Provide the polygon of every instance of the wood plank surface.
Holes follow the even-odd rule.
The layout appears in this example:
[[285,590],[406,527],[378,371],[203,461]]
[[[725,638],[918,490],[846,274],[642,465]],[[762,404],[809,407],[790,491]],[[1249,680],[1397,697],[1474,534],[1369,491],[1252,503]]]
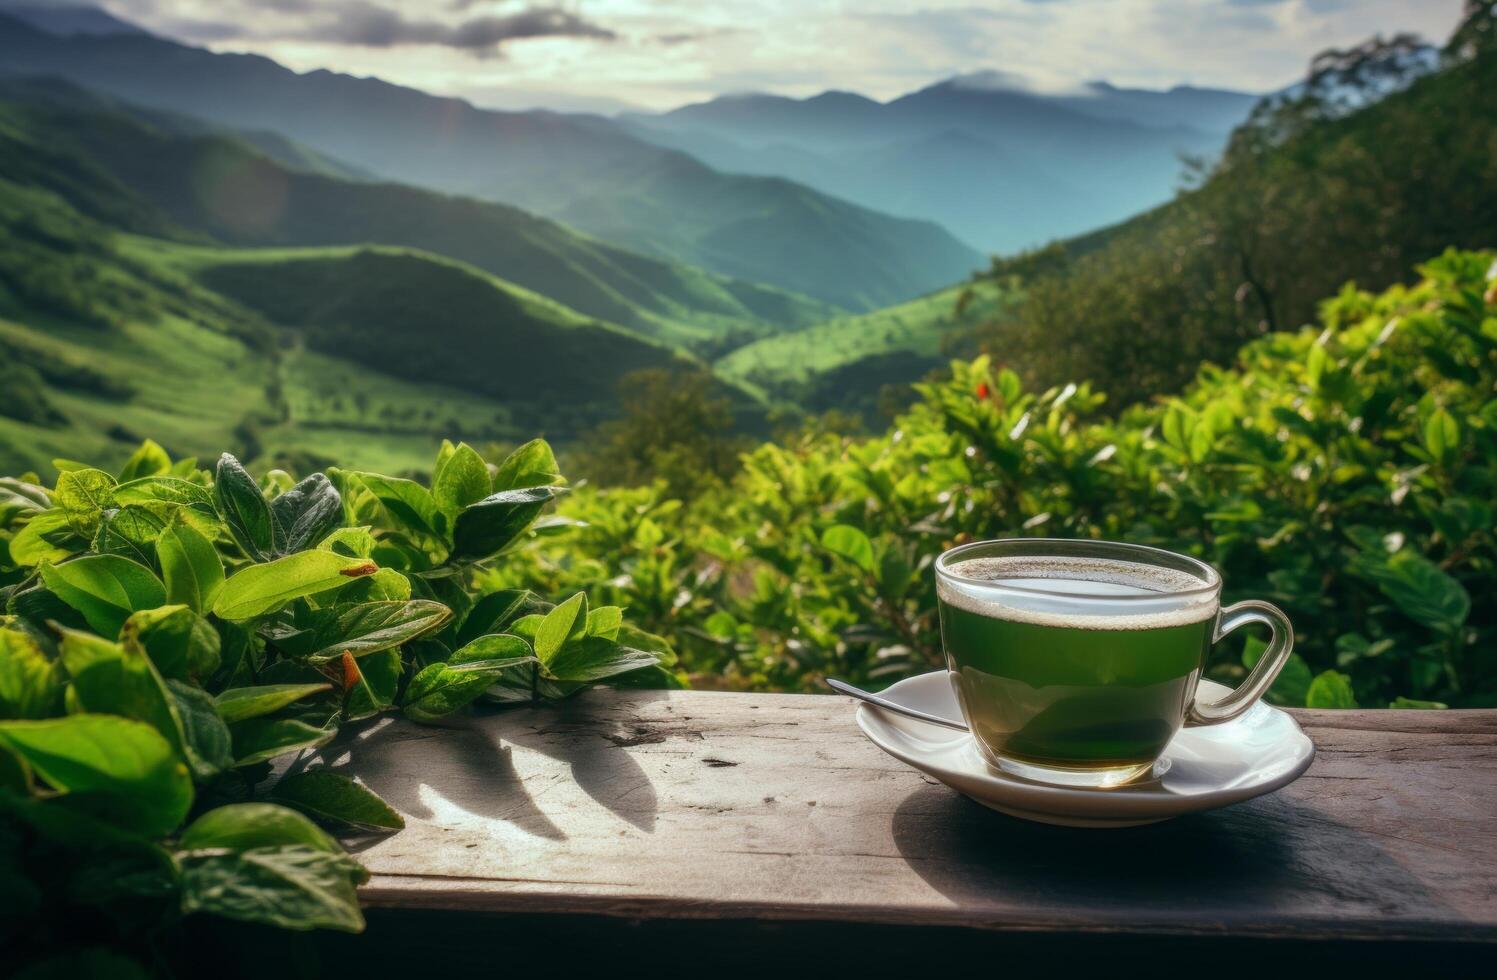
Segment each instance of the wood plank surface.
[[597,690],[560,704],[494,711],[442,728],[386,719],[324,749],[317,762],[357,776],[404,814],[408,828],[394,835],[351,842],[374,876],[361,894],[370,908],[538,915],[558,913],[649,920],[720,919],[906,925],[1042,932],[1497,943],[1497,711],[1295,711],[1319,750],[1309,774],[1280,792],[1232,808],[1124,830],[1075,830],[1028,823],[987,810],[880,752],[854,726],[852,702],[841,697]]

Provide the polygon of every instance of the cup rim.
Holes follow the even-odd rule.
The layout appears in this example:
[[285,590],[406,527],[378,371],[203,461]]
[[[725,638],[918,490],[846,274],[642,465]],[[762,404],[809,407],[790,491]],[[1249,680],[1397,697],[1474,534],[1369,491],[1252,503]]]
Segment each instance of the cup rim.
[[[1220,593],[1222,577],[1212,565],[1190,556],[1165,549],[1144,545],[1099,539],[1079,538],[1013,537],[970,542],[947,549],[938,556],[934,564],[937,576],[951,582],[986,590],[996,589],[1025,595],[1055,597],[1084,604],[1105,604],[1111,606],[1176,599],[1191,599]],[[1043,558],[1045,547],[1075,548],[1086,547],[1116,551],[1120,560],[1128,560],[1127,555],[1149,558],[1166,558],[1185,565],[1204,582],[1201,587],[1169,592],[1103,596],[1060,589],[1037,589],[964,576],[951,571],[950,565],[966,553],[997,545],[1032,546],[1039,551],[1032,557]]]

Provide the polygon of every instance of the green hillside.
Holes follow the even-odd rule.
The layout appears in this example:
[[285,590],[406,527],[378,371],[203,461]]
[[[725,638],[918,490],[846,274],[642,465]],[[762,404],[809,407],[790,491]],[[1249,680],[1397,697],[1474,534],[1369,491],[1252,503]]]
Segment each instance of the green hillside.
[[867,414],[877,406],[879,391],[886,384],[906,384],[943,363],[943,339],[989,319],[1002,306],[1003,291],[991,284],[958,284],[906,303],[862,315],[837,317],[800,331],[764,338],[734,350],[714,363],[715,370],[724,377],[741,382],[776,398],[816,412],[833,408]]
[[833,318],[799,331],[761,339],[738,349],[718,360],[715,366],[723,375],[769,387],[804,381],[813,375],[839,368],[867,357],[897,353],[929,357],[940,353],[941,338],[954,327],[977,322],[993,312],[999,300],[996,288],[977,286],[958,312],[967,284],[958,284],[905,303],[861,315]]
[[[411,247],[456,258],[555,299],[579,311],[673,343],[718,347],[728,338],[751,337],[807,325],[836,312],[834,307],[792,293],[629,252],[509,207],[392,184],[330,176],[317,157],[304,170],[285,165],[249,143],[177,117],[120,108],[65,83],[28,81],[0,84],[0,174],[25,174],[29,181],[58,191],[86,214],[135,232],[188,241],[212,241],[249,246],[334,245],[373,242]],[[281,160],[295,160],[296,144],[277,144]]]
[[[984,256],[933,222],[894,217],[786,180],[722,173],[687,155],[650,144],[609,120],[544,112],[496,112],[373,79],[320,71],[298,74],[264,57],[212,52],[153,36],[69,36],[48,35],[0,13],[0,61],[10,72],[61,77],[117,98],[190,115],[241,130],[272,130],[391,180],[523,207],[636,250],[810,295],[847,309],[867,309],[899,302],[965,276],[984,263]],[[616,313],[593,308],[512,270],[484,267],[590,313],[635,326]],[[475,261],[428,242],[378,235],[374,240],[417,246]]]
[[[616,413],[615,385],[627,370],[681,364],[680,353],[450,259],[392,248],[237,250],[120,235],[51,192],[0,179],[0,351],[0,471],[49,470],[54,457],[121,461],[146,434],[180,455],[211,454],[230,446],[247,459],[298,464],[330,458],[393,472],[428,465],[434,445],[447,436],[477,442],[513,442],[541,432],[565,441]],[[726,389],[744,412],[752,405],[741,392]]]

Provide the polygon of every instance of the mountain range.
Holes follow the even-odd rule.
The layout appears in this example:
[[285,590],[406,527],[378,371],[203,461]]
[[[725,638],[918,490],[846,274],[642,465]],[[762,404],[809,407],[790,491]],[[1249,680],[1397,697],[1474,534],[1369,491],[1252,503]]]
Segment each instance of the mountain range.
[[986,259],[943,226],[990,247],[1017,247],[1138,210],[1167,197],[1181,146],[1210,153],[1253,96],[1183,87],[1160,93],[1094,84],[1072,94],[1019,91],[999,76],[961,76],[884,103],[842,91],[804,99],[733,95],[663,113],[496,112],[373,79],[319,71],[297,74],[264,57],[215,53],[154,36],[104,12],[0,2],[0,296],[0,373],[16,398],[0,414],[0,456],[33,467],[55,455],[108,457],[144,433],[170,440],[178,453],[232,445],[268,460],[325,454],[393,470],[416,464],[443,435],[502,441],[539,431],[565,442],[617,413],[616,382],[635,368],[706,367],[746,428],[762,427],[766,404],[877,413],[881,385],[906,382],[939,362],[945,339],[1010,302],[1002,291],[960,285]]
[[[450,196],[409,186],[360,178],[360,172],[275,134],[217,129],[190,117],[134,107],[55,80],[0,80],[0,96],[15,101],[17,118],[25,120],[28,150],[15,153],[6,169],[13,176],[23,165],[41,185],[63,191],[80,211],[130,231],[185,241],[216,242],[239,246],[308,246],[377,243],[422,249],[463,261],[566,304],[579,312],[631,328],[634,332],[684,346],[719,342],[725,335],[753,337],[808,325],[835,313],[838,308],[775,288],[713,274],[682,264],[633,253],[508,206]],[[142,218],[126,211],[126,202],[143,200]]]
[[262,56],[214,53],[144,33],[52,33],[11,17],[0,17],[0,72],[60,77],[117,98],[242,129],[271,130],[386,179],[522,207],[628,248],[799,292],[851,310],[865,310],[906,299],[963,277],[983,263],[983,255],[931,221],[890,216],[781,178],[723,173],[684,153],[655,145],[606,120],[544,112],[496,112],[377,80],[318,70],[300,75]]
[[993,72],[949,79],[885,103],[836,90],[805,99],[758,94],[727,96],[658,114],[625,114],[618,120],[638,136],[690,154],[723,171],[782,176],[892,213],[934,220],[985,250],[1004,254],[1120,220],[1169,199],[1179,183],[1182,156],[1213,156],[1260,98],[1248,93],[1180,86],[1166,91],[1124,89],[1097,81],[1074,93],[1050,94],[1022,90]]

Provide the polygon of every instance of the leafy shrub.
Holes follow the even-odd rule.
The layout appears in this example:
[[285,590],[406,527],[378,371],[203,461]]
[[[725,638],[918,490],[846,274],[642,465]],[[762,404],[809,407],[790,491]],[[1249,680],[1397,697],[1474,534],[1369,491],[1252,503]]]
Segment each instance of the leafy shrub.
[[626,623],[616,606],[592,606],[580,592],[555,606],[529,591],[488,589],[491,572],[563,489],[551,449],[535,440],[493,466],[467,445],[443,444],[430,486],[377,474],[332,469],[297,482],[280,470],[258,483],[227,453],[211,474],[147,441],[117,475],[64,463],[55,487],[43,488],[34,476],[0,479],[0,892],[5,911],[0,934],[20,948],[14,963],[92,944],[154,963],[162,953],[160,939],[182,916],[203,912],[293,929],[362,929],[355,889],[366,873],[321,826],[386,833],[402,826],[399,816],[371,792],[334,769],[313,767],[271,782],[274,759],[327,744],[344,724],[396,709],[418,722],[443,717],[480,699],[502,702],[562,698],[596,681],[651,687],[678,685],[668,644]]
[[601,483],[633,485],[663,480],[673,495],[689,498],[712,487],[718,487],[737,470],[739,455],[753,444],[735,431],[734,408],[711,373],[696,369],[648,369],[631,372],[621,379],[617,390],[623,417],[602,423],[591,433],[579,455],[580,469]]
[[[583,587],[602,601],[625,603],[646,627],[671,637],[697,682],[717,673],[730,686],[812,690],[827,673],[863,681],[899,677],[941,662],[931,562],[940,551],[962,541],[1005,536],[1107,537],[1181,550],[1213,562],[1225,575],[1227,602],[1252,596],[1282,604],[1297,626],[1299,651],[1272,694],[1280,703],[1320,705],[1497,705],[1493,609],[1470,601],[1497,589],[1493,520],[1497,459],[1497,272],[1490,254],[1451,252],[1422,267],[1423,282],[1374,295],[1348,287],[1321,307],[1321,328],[1266,336],[1243,347],[1235,371],[1206,366],[1185,393],[1106,418],[1101,394],[1085,383],[1027,392],[1016,374],[982,359],[953,363],[950,380],[920,385],[921,399],[887,434],[866,440],[815,432],[749,453],[732,485],[682,508],[656,488],[578,493],[560,512],[584,523],[533,541],[498,573],[511,585],[537,584],[555,593]],[[1251,639],[1244,648],[1216,650],[1209,672],[1231,682],[1261,650]]]

